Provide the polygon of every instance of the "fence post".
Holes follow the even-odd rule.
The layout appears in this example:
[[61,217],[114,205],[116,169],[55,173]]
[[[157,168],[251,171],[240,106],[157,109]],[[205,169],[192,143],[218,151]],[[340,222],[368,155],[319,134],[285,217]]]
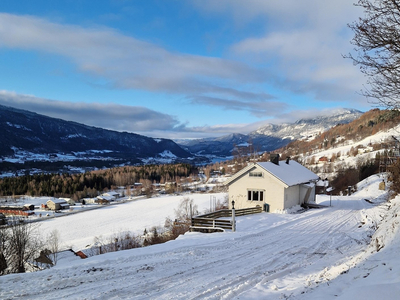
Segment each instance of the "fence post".
[[232,231],[234,232],[236,231],[235,216],[235,209],[234,207],[235,201],[232,200],[232,222],[231,220],[232,226]]

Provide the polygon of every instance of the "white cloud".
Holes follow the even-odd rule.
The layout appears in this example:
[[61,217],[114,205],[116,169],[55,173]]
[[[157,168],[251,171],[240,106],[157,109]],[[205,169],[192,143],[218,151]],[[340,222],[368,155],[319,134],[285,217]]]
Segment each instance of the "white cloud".
[[165,91],[173,93],[186,93],[195,89],[202,93],[219,82],[241,83],[246,82],[258,82],[262,80],[262,72],[239,62],[225,60],[220,58],[191,55],[171,52],[157,45],[139,40],[133,37],[127,36],[109,28],[85,28],[78,26],[58,24],[35,17],[29,16],[20,16],[0,13],[0,47],[17,48],[42,51],[64,56],[70,59],[81,71],[86,72],[94,76],[100,76],[111,80],[116,87],[125,88],[141,89],[153,91]]
[[296,0],[271,1],[253,0],[244,1],[236,0],[223,0],[217,1],[206,0],[194,2],[200,11],[218,14],[230,14],[238,22],[249,23],[257,18],[263,19],[260,23],[265,26],[264,34],[260,36],[249,36],[231,46],[232,54],[255,65],[260,65],[270,69],[268,74],[274,74],[273,78],[268,79],[279,88],[285,89],[297,94],[308,95],[311,99],[326,101],[353,101],[360,105],[366,105],[366,99],[357,94],[365,82],[364,77],[349,59],[345,59],[342,57],[352,51],[350,41],[353,33],[347,28],[347,24],[355,21],[360,13],[359,9],[350,1],[346,0],[329,1],[309,0],[300,1]]
[[192,103],[205,105],[212,106],[218,106],[224,108],[228,110],[245,110],[249,112],[254,116],[261,118],[270,117],[275,115],[279,113],[283,110],[285,110],[290,106],[284,103],[275,101],[267,101],[262,99],[249,101],[244,101],[240,100],[219,98],[206,96],[199,96],[191,98]]
[[41,98],[30,95],[23,95],[4,90],[0,90],[0,105],[8,106],[36,113],[55,118],[72,121],[91,126],[118,131],[124,131],[131,132],[153,137],[159,137],[175,139],[182,138],[199,138],[212,137],[229,134],[233,132],[246,134],[264,124],[264,122],[259,122],[248,124],[244,123],[240,124],[225,124],[209,126],[209,125],[190,127],[185,124],[180,123],[175,117],[142,107],[113,104],[87,103],[77,103],[58,101]]
[[87,103],[77,103],[58,101],[40,98],[28,95],[22,95],[7,91],[0,91],[0,105],[8,106],[34,112],[55,118],[58,118],[69,121],[73,121],[87,125],[113,130],[139,133],[142,132],[150,132],[156,130],[164,131],[173,130],[180,125],[176,118],[172,116],[148,109],[144,107],[113,104]]

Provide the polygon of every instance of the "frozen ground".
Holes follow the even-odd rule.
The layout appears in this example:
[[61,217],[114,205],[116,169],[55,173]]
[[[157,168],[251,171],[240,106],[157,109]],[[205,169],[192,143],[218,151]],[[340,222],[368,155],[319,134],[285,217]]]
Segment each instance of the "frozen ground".
[[[359,184],[359,192],[349,197],[332,197],[332,207],[307,211],[300,214],[271,214],[265,213],[237,218],[237,232],[216,233],[212,234],[188,233],[164,244],[96,256],[83,260],[60,260],[56,267],[41,272],[0,276],[0,299],[220,299],[395,299],[399,294],[400,269],[399,246],[397,231],[400,215],[400,199],[396,198],[390,202],[383,202],[385,193],[377,189],[381,178],[375,176]],[[108,213],[115,216],[114,228],[123,227],[124,222],[114,210]],[[330,196],[322,196],[317,199],[321,204],[330,205]],[[86,224],[91,223],[96,216],[89,217],[86,212],[75,216],[85,216]],[[140,210],[134,207],[132,202],[132,212]],[[61,219],[72,221],[70,216]]]
[[[175,210],[179,208],[179,203],[186,197],[191,199],[201,213],[210,208],[210,202],[219,201],[223,203],[226,193],[217,193],[215,194],[185,194],[178,196],[166,196],[150,198],[140,197],[136,200],[104,206],[92,205],[85,205],[84,209],[97,208],[68,216],[69,212],[58,214],[54,214],[54,212],[49,212],[51,216],[56,215],[57,217],[40,222],[40,230],[43,236],[47,236],[52,230],[57,229],[60,235],[61,244],[62,248],[71,248],[75,251],[82,250],[88,246],[93,245],[95,237],[107,242],[113,235],[117,235],[124,232],[130,232],[136,235],[142,235],[145,228],[149,231],[152,227],[163,227],[167,216],[174,220],[175,214]],[[27,199],[26,202],[41,202],[40,198],[34,199]],[[82,210],[80,204],[73,207],[75,211]],[[43,215],[47,212],[42,212]]]

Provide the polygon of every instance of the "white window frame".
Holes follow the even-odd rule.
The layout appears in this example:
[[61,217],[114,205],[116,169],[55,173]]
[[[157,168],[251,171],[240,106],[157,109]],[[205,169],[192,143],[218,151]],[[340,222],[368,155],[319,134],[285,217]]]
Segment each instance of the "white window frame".
[[249,172],[249,177],[261,178],[264,177],[263,174],[264,176],[263,172]]
[[[255,189],[248,189],[247,192],[247,200],[250,201],[259,201],[263,202],[264,200],[265,190]],[[257,192],[257,197],[254,197],[254,196]],[[255,198],[259,198],[257,200],[253,199]]]

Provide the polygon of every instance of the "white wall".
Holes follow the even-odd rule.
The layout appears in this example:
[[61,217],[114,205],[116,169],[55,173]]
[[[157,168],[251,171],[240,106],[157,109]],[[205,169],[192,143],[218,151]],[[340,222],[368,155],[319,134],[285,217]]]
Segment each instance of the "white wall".
[[[259,206],[263,207],[265,202],[270,205],[270,213],[278,209],[284,209],[284,205],[283,201],[284,197],[284,184],[278,180],[263,169],[257,166],[251,172],[263,172],[264,177],[250,177],[248,172],[229,185],[229,207],[231,210],[231,203],[234,199],[236,209],[246,208]],[[264,190],[264,201],[251,201],[247,200],[247,191],[252,189],[257,190]]]

